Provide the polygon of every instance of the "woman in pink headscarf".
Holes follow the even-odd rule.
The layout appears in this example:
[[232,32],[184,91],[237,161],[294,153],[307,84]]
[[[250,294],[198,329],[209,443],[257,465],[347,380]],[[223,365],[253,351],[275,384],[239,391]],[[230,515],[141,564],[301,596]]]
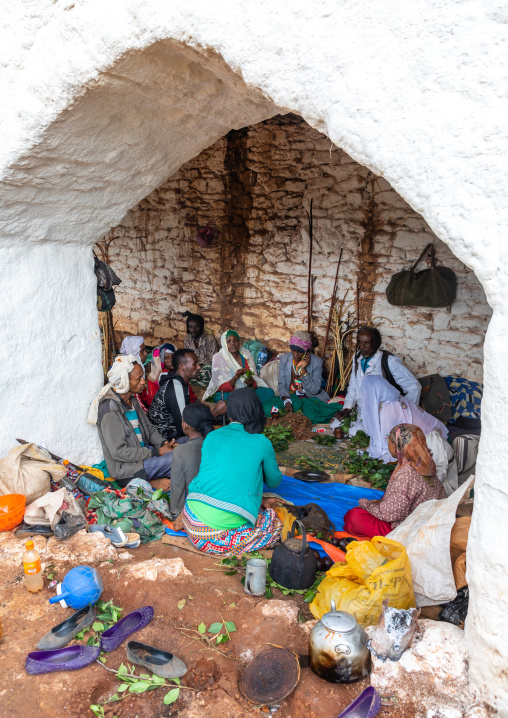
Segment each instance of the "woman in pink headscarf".
[[292,411],[292,402],[291,395],[301,398],[315,398],[325,402],[330,400],[329,395],[321,388],[323,367],[321,359],[311,352],[312,346],[310,333],[303,331],[296,331],[289,339],[290,352],[280,355],[278,390],[286,411]]

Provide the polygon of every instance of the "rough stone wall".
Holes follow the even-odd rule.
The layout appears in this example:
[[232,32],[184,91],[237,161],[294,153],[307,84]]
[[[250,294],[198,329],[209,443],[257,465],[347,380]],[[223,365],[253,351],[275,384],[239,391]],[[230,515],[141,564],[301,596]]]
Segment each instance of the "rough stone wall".
[[[319,338],[323,340],[339,251],[343,247],[339,281],[339,297],[347,293],[347,302],[355,302],[357,284],[361,285],[360,313],[363,320],[373,320],[382,330],[387,348],[401,355],[417,375],[457,373],[472,379],[482,379],[483,341],[491,311],[477,277],[432,232],[424,220],[382,179],[352,159],[297,116],[287,115],[231,132],[188,163],[126,215],[121,224],[109,232],[100,245],[107,250],[109,260],[123,281],[116,294],[115,325],[119,332],[143,334],[149,343],[167,339],[183,342],[185,327],[180,313],[186,309],[202,312],[215,334],[232,325],[245,337],[257,337],[273,348],[283,349],[290,331],[306,327],[309,240],[305,211],[313,198],[314,234],[313,277],[313,323]],[[393,273],[409,267],[431,240],[435,245],[438,262],[455,270],[458,280],[457,300],[449,310],[390,306],[384,292]],[[205,249],[194,241],[199,228],[209,223],[215,231],[214,243]]]

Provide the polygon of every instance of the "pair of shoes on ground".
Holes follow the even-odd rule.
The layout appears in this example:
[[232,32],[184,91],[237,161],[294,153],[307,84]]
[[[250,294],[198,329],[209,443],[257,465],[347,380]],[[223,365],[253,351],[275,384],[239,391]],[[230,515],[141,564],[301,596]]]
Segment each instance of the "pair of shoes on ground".
[[115,548],[122,548],[124,547],[130,549],[136,548],[140,545],[141,541],[140,535],[137,533],[129,533],[125,534],[121,528],[116,528],[109,525],[91,524],[88,527],[89,532],[100,532],[109,539]]
[[16,537],[40,535],[46,537],[54,536],[58,540],[66,540],[78,532],[78,531],[87,527],[87,523],[83,515],[71,514],[63,510],[59,523],[55,527],[53,531],[49,525],[29,525],[24,521],[15,533]]
[[[108,629],[102,633],[100,646],[87,646],[77,645],[65,647],[76,634],[92,625],[95,619],[95,608],[91,606],[75,612],[72,616],[56,626],[43,637],[37,645],[38,651],[28,654],[25,666],[27,673],[34,675],[62,670],[78,670],[88,665],[97,659],[101,651],[110,652],[116,649],[133,633],[143,628],[152,620],[154,613],[153,607],[147,606],[130,613]],[[129,641],[127,645],[127,658],[133,663],[144,666],[160,677],[168,679],[184,676],[187,671],[186,665],[172,653],[135,641]]]

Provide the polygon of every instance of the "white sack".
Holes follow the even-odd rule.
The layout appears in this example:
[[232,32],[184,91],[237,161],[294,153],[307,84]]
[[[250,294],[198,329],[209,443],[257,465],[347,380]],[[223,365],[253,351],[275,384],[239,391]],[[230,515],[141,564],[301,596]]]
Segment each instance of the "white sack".
[[453,573],[450,552],[450,541],[451,531],[456,519],[457,506],[469,496],[469,492],[474,482],[474,475],[446,499],[427,501],[419,505],[409,517],[388,534],[388,538],[398,541],[406,547],[411,566],[412,578],[417,607],[446,603],[454,599],[457,593]]
[[444,440],[438,430],[434,430],[426,435],[426,442],[428,447],[432,453],[432,457],[436,465],[436,475],[443,485],[448,496],[450,496],[458,487],[458,473],[454,450],[447,441]]
[[13,494],[21,494],[26,496],[27,504],[31,503],[50,491],[50,475],[57,481],[64,477],[67,473],[66,467],[55,463],[47,452],[39,448],[34,444],[27,444],[14,447],[5,458],[0,459],[0,495]]
[[278,388],[279,374],[279,359],[277,358],[274,360],[266,363],[260,370],[259,375],[262,379],[274,392],[276,396],[279,396]]
[[30,504],[26,506],[24,518],[25,522],[30,525],[46,525],[53,529],[60,520],[62,512],[66,511],[71,514],[84,516],[74,496],[64,488],[54,492],[49,492]]

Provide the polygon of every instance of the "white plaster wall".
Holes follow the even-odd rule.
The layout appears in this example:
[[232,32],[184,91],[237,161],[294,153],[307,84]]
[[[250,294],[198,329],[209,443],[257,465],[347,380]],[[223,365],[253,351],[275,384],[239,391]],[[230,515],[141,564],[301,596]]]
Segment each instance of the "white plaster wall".
[[84,421],[84,407],[94,399],[102,378],[101,361],[101,345],[97,321],[96,298],[96,281],[91,253],[87,247],[63,246],[53,243],[27,245],[15,245],[1,250],[2,273],[2,291],[0,305],[2,388],[1,415],[2,438],[0,456],[4,456],[19,438],[40,444],[59,456],[76,461],[88,461],[98,459],[96,429]]
[[[89,313],[92,302],[89,267],[79,246],[90,245],[119,222],[125,212],[185,162],[234,126],[247,125],[276,113],[277,107],[297,112],[356,160],[385,178],[481,280],[494,314],[486,340],[483,436],[479,459],[476,504],[468,558],[468,580],[473,588],[467,630],[472,681],[508,716],[508,647],[501,633],[506,623],[508,593],[506,515],[508,505],[503,449],[508,443],[508,384],[505,378],[508,347],[507,243],[505,237],[508,210],[506,62],[508,7],[497,0],[430,0],[426,2],[386,0],[381,9],[378,0],[265,0],[259,4],[245,1],[89,0],[40,1],[36,3],[11,3],[3,12],[0,45],[1,78],[0,231],[2,286],[13,286],[6,250],[14,244],[45,243],[76,244],[65,251],[79,290],[71,303],[56,308],[31,300],[32,319],[23,318],[26,306],[2,326],[2,345],[9,345],[16,327],[17,348],[36,344],[45,349],[48,320],[67,328],[73,307],[85,328],[85,348],[93,368],[77,384],[67,379],[51,402],[76,404],[71,418],[52,409],[53,432],[69,438],[69,451],[82,452],[86,446],[84,421],[91,392],[99,386],[99,359]],[[3,383],[2,449],[12,444],[11,424],[22,403],[33,401],[32,384],[23,383],[16,395]],[[47,387],[70,371],[67,359],[42,351],[37,368]],[[22,281],[53,292],[52,273],[62,279],[62,272],[49,268],[47,283],[42,275],[43,266],[28,260]],[[42,433],[41,413],[34,410],[24,426],[28,434]],[[154,59],[144,49],[170,38]],[[182,71],[160,85],[159,79],[173,65]],[[135,72],[121,72],[121,57]],[[77,282],[77,265],[87,281]],[[191,59],[185,44],[197,48]],[[65,257],[60,245],[54,257]]]

